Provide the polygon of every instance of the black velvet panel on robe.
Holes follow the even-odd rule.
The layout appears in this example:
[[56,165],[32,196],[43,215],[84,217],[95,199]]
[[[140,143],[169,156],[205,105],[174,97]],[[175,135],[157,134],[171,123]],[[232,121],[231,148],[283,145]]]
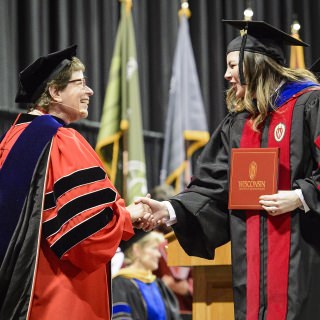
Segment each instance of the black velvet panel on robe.
[[20,219],[10,242],[6,256],[1,266],[0,273],[0,319],[5,319],[9,320],[18,319],[26,319],[28,311],[34,277],[34,272],[36,260],[38,253],[38,247],[40,244],[40,229],[43,196],[47,165],[50,145],[47,146],[41,156],[36,168],[31,182],[30,191],[23,207]]

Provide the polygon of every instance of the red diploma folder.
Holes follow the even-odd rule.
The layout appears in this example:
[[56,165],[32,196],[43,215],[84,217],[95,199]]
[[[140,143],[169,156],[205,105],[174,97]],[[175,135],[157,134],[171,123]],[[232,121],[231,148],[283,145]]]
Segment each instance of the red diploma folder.
[[229,198],[228,209],[237,209],[250,210],[263,209],[259,203],[259,196],[277,193],[278,172],[279,166],[279,148],[232,148],[229,188]]

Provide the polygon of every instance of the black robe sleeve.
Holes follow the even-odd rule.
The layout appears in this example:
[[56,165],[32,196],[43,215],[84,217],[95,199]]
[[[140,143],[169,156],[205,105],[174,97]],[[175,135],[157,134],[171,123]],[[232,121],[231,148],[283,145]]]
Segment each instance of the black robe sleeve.
[[[228,197],[229,159],[232,146],[230,141],[236,141],[230,137],[232,125],[238,125],[233,114],[228,114],[213,134],[209,142],[204,149],[199,158],[195,174],[186,190],[170,199],[170,201],[176,213],[177,219],[177,223],[172,226],[179,242],[187,254],[208,259],[214,259],[214,249],[230,241],[229,224]],[[243,115],[242,124],[246,117]]]
[[[305,102],[304,115],[304,119],[305,125],[304,134],[310,138],[307,144],[310,149],[311,155],[313,161],[309,161],[310,162],[316,164],[314,167],[309,166],[309,172],[305,172],[305,177],[298,177],[294,182],[294,187],[301,189],[305,200],[311,211],[319,216],[320,214],[320,91],[317,90],[310,93],[307,97],[307,101]],[[305,160],[305,168],[308,169],[307,163],[308,163],[308,159]]]

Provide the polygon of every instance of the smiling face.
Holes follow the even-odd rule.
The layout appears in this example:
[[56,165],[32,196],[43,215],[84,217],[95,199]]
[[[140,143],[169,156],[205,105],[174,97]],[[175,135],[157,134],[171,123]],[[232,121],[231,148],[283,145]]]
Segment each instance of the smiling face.
[[93,94],[93,90],[89,87],[86,84],[83,72],[83,70],[77,70],[72,72],[70,77],[69,77],[64,81],[64,85],[59,87],[59,85],[52,83],[54,84],[49,85],[48,90],[50,98],[50,101],[47,112],[48,113],[61,119],[67,124],[78,120],[82,118],[86,118],[88,115],[88,107],[90,98]]
[[63,90],[59,91],[58,104],[61,109],[66,115],[68,118],[69,122],[72,122],[88,116],[88,107],[90,98],[93,94],[93,90],[86,85],[84,76],[83,71],[74,71],[71,76],[67,86]]
[[246,88],[246,86],[240,84],[239,74],[239,70],[238,66],[239,62],[239,51],[233,51],[227,54],[227,68],[224,77],[229,83],[235,92],[236,97],[239,98],[243,98],[245,94]]
[[145,270],[148,271],[153,271],[157,269],[158,268],[159,260],[161,256],[159,249],[159,241],[155,239],[152,239],[144,244],[144,245],[140,246],[137,244],[136,252],[138,259],[139,269]]

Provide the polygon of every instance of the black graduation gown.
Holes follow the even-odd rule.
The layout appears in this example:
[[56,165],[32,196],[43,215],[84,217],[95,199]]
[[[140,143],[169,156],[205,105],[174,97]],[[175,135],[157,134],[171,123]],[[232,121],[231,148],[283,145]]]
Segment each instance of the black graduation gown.
[[[119,312],[113,315],[112,319],[124,319],[145,320],[149,319],[147,312],[146,302],[144,300],[143,296],[134,280],[125,277],[117,276],[112,281],[113,296],[112,300],[114,305],[121,304],[122,307],[129,306],[131,311],[127,313],[123,313]],[[180,320],[179,307],[177,299],[174,294],[164,283],[161,279],[157,278],[155,281],[163,300],[165,307],[167,320]]]
[[[246,112],[228,114],[214,133],[200,156],[195,174],[187,189],[170,200],[177,214],[177,222],[173,227],[180,244],[188,254],[209,259],[213,258],[215,248],[231,240],[232,248],[232,260],[235,318],[240,319],[294,320],[320,319],[320,304],[318,300],[320,293],[320,196],[319,188],[320,178],[320,90],[302,93],[299,98],[293,97],[280,107],[277,112],[271,111],[263,126],[260,135],[251,129]],[[268,216],[265,211],[229,211],[227,207],[228,201],[229,160],[232,147],[280,147],[279,190],[301,189],[305,200],[311,210],[306,213],[299,209],[276,217]]]

